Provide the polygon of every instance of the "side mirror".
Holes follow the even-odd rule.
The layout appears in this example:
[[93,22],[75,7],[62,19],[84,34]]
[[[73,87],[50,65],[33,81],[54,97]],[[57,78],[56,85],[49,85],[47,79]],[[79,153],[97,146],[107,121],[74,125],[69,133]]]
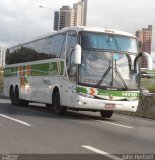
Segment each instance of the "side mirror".
[[146,52],[143,52],[142,55],[143,56],[146,58],[147,62],[147,70],[152,70],[153,68],[153,60],[150,54]]
[[147,68],[145,69],[150,70],[154,69],[153,68],[153,60],[150,54],[146,52],[142,52],[144,53],[139,53],[135,59],[134,62],[134,72],[136,72],[136,68],[138,59],[140,57],[145,57],[145,58],[147,62]]
[[81,64],[81,46],[78,44],[76,44],[74,50],[75,48],[74,55],[74,64]]

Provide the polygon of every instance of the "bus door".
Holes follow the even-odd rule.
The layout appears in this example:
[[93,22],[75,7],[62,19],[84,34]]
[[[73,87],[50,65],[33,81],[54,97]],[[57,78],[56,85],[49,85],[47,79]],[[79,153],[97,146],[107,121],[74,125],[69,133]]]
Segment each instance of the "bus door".
[[62,93],[63,91],[62,97],[63,95],[62,102],[66,106],[75,107],[75,101],[76,85],[76,79],[77,67],[74,63],[73,59],[74,54],[73,54],[75,46],[76,45],[78,41],[78,37],[76,32],[74,31],[68,31],[67,35],[66,48],[66,53],[65,57],[66,61],[66,75],[63,79],[63,88],[64,86]]
[[67,67],[68,77],[64,77],[63,80],[63,102],[65,103],[62,103],[66,105],[65,106],[75,107],[75,99],[76,91],[77,71],[77,65],[74,64],[73,59],[74,54],[71,54],[69,66]]

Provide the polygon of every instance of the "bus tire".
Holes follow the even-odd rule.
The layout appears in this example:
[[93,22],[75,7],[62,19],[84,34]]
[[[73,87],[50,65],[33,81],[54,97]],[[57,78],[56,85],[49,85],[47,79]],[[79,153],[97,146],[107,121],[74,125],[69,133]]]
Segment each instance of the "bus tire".
[[11,104],[14,105],[15,105],[15,94],[12,86],[10,89],[10,94]]
[[16,86],[15,91],[15,105],[20,106],[24,104],[22,102],[24,101],[20,99],[19,96],[19,90],[18,86]]
[[66,107],[61,106],[60,103],[60,94],[58,89],[54,91],[53,98],[53,106],[55,110],[55,113],[59,115],[64,115],[66,111]]
[[111,118],[113,114],[113,111],[102,110],[101,112],[100,110],[100,113],[102,118]]

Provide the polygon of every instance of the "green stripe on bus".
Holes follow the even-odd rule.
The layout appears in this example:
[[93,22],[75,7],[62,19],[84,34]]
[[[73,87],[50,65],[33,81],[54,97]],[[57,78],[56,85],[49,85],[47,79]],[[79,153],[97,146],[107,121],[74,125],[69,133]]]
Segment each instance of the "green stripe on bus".
[[[30,76],[41,76],[52,75],[54,76],[59,75],[63,75],[64,73],[64,61],[55,61],[57,62],[53,62],[41,64],[35,64],[29,65],[31,69],[30,70]],[[4,72],[4,76],[7,77],[11,77],[18,76],[18,67],[8,67],[10,68],[5,68]],[[27,74],[26,73],[26,65],[24,65],[22,71],[23,69],[23,75]]]
[[139,96],[139,92],[137,91],[138,92],[126,91],[120,91],[106,90],[98,89],[98,95],[106,95],[110,96],[125,97],[138,97]]
[[[138,92],[140,91],[119,91],[109,90],[97,89],[93,88],[95,92],[96,95],[110,96],[121,97],[130,97],[128,98],[134,97],[138,97],[140,93]],[[86,93],[88,94],[92,91],[90,89],[92,88],[79,86],[76,88],[77,93]]]
[[33,76],[41,76],[48,75],[49,65],[49,63],[44,63],[46,64],[39,64],[31,65],[31,70],[30,75]]
[[76,89],[77,93],[81,93],[79,92],[83,93],[87,93],[87,89],[83,87],[77,87]]

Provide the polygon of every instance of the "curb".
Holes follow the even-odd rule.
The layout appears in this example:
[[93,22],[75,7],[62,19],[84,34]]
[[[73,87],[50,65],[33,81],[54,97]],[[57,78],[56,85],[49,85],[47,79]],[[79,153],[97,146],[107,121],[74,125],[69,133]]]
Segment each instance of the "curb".
[[155,120],[155,112],[147,111],[142,111],[138,110],[138,111],[134,113],[128,112],[114,112],[119,114],[126,115],[135,117],[148,118],[146,119],[151,119]]
[[3,99],[10,99],[8,97],[4,96],[2,92],[0,92],[0,98]]

